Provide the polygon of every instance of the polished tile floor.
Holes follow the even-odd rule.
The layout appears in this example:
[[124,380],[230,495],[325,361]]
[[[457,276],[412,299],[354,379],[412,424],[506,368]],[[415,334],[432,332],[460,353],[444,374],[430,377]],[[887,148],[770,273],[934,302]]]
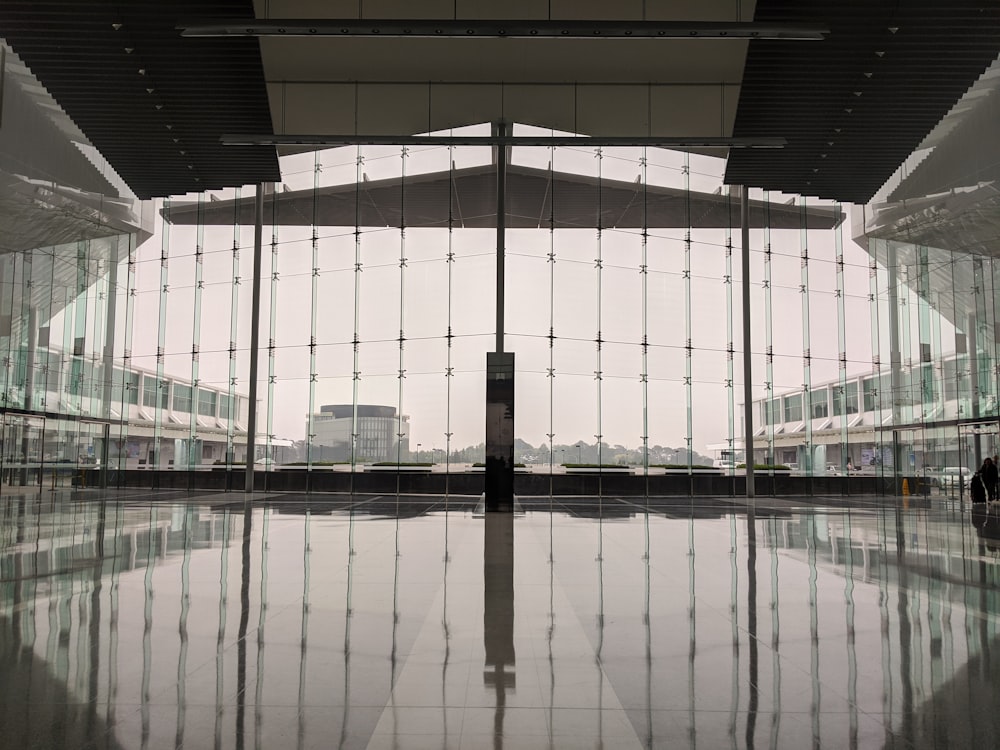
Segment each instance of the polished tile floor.
[[483,514],[474,499],[381,496],[327,499],[262,494],[246,506],[241,495],[138,494],[134,496],[49,493],[0,497],[0,746],[15,748],[909,748],[998,747],[1000,736],[1000,510],[990,514],[942,497],[920,504],[881,498],[760,500],[753,506],[731,499],[530,498],[512,515]]

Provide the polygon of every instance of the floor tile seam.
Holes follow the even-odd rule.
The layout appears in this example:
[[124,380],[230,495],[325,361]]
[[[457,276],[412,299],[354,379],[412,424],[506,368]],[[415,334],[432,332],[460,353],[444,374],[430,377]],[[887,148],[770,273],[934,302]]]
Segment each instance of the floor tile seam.
[[[885,726],[884,721],[866,709],[858,702],[852,700],[833,684],[820,678],[817,683],[821,693],[827,691],[848,706],[847,710],[835,711],[819,709],[817,713],[824,714],[850,715],[852,706],[860,714],[873,720],[880,725]],[[812,668],[807,669],[794,661],[789,657],[781,654],[780,648],[777,652],[778,659],[787,667],[791,667],[801,675],[812,678]],[[807,712],[803,711],[797,712],[779,709],[778,713],[799,714],[812,716],[814,712],[812,708]],[[773,658],[776,651],[757,637],[758,645],[763,647],[769,651]],[[749,634],[745,629],[741,628],[744,633]],[[762,686],[758,683],[758,689]]]
[[[559,606],[573,615],[580,633],[592,651],[596,665],[600,668],[602,684],[606,683],[614,699],[618,703],[618,708],[608,709],[603,710],[623,712],[625,721],[632,731],[631,737],[639,742],[638,732],[633,725],[613,683],[607,672],[604,662],[596,646],[590,641],[584,624],[572,603],[566,592],[566,588],[556,570],[554,561],[544,554],[546,548],[544,542],[550,541],[540,539],[538,527],[528,527],[533,529],[535,542],[538,549],[549,562],[553,592],[558,591],[562,601]],[[542,661],[536,659],[536,674]],[[541,685],[545,684],[540,678],[537,684]],[[545,721],[549,722],[550,718],[547,714]],[[539,678],[543,675],[537,674]]]
[[[399,678],[393,682],[385,701],[381,707],[383,712],[397,706],[396,699],[396,686],[410,664],[409,660],[413,646],[417,644],[433,615],[435,602],[442,598],[442,608],[445,582],[442,580],[430,599],[426,613],[416,634],[411,645],[411,651],[404,655],[399,667]],[[471,664],[471,658],[464,658],[460,663],[470,665],[465,669],[464,687],[460,695],[466,696],[469,694],[473,671]],[[473,533],[474,529],[470,527],[469,531],[461,541],[456,553],[462,548],[476,544]],[[473,635],[467,639],[469,654],[482,639],[480,634],[479,638]],[[482,620],[478,619],[475,626],[469,629],[471,633],[481,632]],[[464,614],[466,618],[474,616],[467,610]],[[375,727],[381,720],[380,716]]]

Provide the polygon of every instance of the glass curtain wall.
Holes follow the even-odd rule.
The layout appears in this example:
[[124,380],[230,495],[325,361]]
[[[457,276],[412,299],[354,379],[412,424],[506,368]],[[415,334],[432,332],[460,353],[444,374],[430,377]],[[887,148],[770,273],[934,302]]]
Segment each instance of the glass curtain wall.
[[125,287],[118,280],[126,274],[135,236],[128,233],[0,255],[0,402],[3,420],[0,471],[5,486],[53,486],[81,480],[79,471],[113,464],[124,427],[120,402],[125,375],[122,366],[128,322],[124,313]]
[[[739,196],[723,182],[723,158],[651,148],[514,147],[507,152],[516,180],[508,182],[505,348],[517,354],[517,460],[528,471],[558,473],[594,463],[644,473],[737,473],[743,458],[743,391]],[[430,464],[437,470],[475,470],[484,452],[485,353],[494,349],[496,262],[492,195],[474,192],[464,180],[472,168],[491,175],[496,156],[489,147],[343,147],[282,157],[283,183],[268,189],[264,226],[257,463],[263,468],[296,465],[327,472],[402,463]],[[886,252],[874,253],[843,236],[846,206],[751,190],[751,275],[754,461],[777,473],[878,473],[887,459],[882,426],[891,422],[886,390],[892,320],[899,324],[900,280]],[[248,189],[164,202],[156,235],[137,249],[131,266],[132,370],[141,373],[139,408],[146,417],[129,448],[146,467],[190,469],[245,461],[253,224]],[[942,331],[928,305],[907,330],[941,352]],[[177,223],[169,218],[181,203],[197,206],[198,218]],[[221,221],[212,203],[235,199],[235,208]],[[530,177],[543,185],[535,198],[518,192]]]
[[998,346],[996,315],[998,296],[993,258],[891,240],[873,239],[869,244],[878,269],[872,280],[878,317],[873,319],[883,371],[880,396],[884,417],[879,434],[885,463],[891,463],[895,476],[924,476],[930,485],[963,489],[964,481],[951,481],[957,476],[974,472],[986,457],[995,455],[1000,447],[997,440]]

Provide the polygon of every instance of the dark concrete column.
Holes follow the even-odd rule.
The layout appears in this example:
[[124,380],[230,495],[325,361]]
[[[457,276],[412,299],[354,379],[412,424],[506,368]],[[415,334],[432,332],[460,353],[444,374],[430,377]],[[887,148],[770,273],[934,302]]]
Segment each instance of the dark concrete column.
[[487,511],[504,511],[509,512],[513,510],[514,445],[514,411],[515,399],[514,382],[515,362],[514,353],[488,352],[487,358],[485,477],[485,507]]

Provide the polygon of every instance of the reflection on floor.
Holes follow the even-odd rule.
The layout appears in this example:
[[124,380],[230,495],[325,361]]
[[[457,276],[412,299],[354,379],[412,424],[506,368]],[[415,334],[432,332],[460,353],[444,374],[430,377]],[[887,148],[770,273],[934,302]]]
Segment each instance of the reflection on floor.
[[131,497],[49,493],[0,497],[0,722],[6,747],[358,748],[995,747],[1000,743],[1000,559],[1000,515],[942,499],[924,507],[877,498],[836,499],[825,505],[768,499],[750,507],[737,499],[529,498],[515,515],[476,513],[476,498],[266,496],[244,506],[242,495],[137,494]]

